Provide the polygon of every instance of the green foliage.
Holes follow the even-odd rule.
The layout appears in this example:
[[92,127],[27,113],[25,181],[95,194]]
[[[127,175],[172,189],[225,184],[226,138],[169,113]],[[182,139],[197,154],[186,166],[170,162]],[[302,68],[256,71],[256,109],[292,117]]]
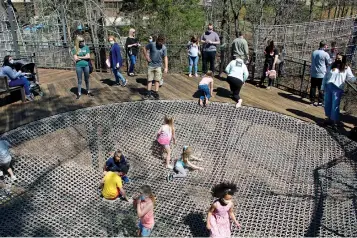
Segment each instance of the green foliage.
[[193,34],[200,35],[205,23],[204,9],[199,4],[199,0],[137,0],[135,5],[140,6],[140,10],[141,14],[149,16],[151,20],[148,20],[147,25],[139,24],[135,27],[140,28],[144,31],[146,36],[156,34],[163,34],[167,39],[167,43],[173,44],[178,43],[186,43]]

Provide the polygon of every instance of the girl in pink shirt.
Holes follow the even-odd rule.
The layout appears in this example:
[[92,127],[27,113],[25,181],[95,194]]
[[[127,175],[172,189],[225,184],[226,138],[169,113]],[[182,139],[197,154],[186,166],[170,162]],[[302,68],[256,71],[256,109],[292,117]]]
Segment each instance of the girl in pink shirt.
[[134,207],[136,204],[137,214],[139,218],[139,222],[138,227],[139,227],[138,236],[144,237],[148,237],[151,233],[155,222],[154,221],[154,212],[155,198],[154,194],[153,194],[150,186],[146,185],[145,185],[141,187],[141,192],[139,197],[135,199],[134,203]]
[[[208,71],[205,77],[203,77],[199,84],[198,89],[198,90],[200,93],[200,98],[199,102],[200,106],[203,106],[208,104],[209,102],[209,100],[213,94],[213,77],[212,79],[213,74],[212,71]],[[205,104],[203,103],[204,101],[205,99]]]
[[170,165],[171,156],[170,158],[171,154],[170,143],[172,139],[174,144],[176,144],[175,132],[174,123],[174,119],[169,117],[165,116],[164,121],[164,125],[162,125],[157,134],[157,140],[159,144],[163,146],[164,150],[163,157],[166,157],[166,168],[172,169],[174,167]]

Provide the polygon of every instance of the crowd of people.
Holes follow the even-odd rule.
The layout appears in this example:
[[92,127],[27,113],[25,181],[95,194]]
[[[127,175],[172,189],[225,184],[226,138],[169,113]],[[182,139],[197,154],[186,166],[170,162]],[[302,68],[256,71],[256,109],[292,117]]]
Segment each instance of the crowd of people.
[[[312,53],[311,64],[311,76],[310,97],[311,103],[315,106],[325,106],[326,122],[322,125],[330,125],[339,126],[339,107],[345,81],[355,81],[355,77],[347,64],[347,57],[337,51],[337,42],[332,42],[329,50],[325,42],[321,42],[319,48]],[[188,69],[188,77],[198,77],[198,62],[202,56],[202,74],[197,89],[200,95],[199,106],[206,106],[213,95],[213,87],[215,71],[215,61],[217,48],[220,44],[220,36],[213,30],[213,25],[209,24],[206,31],[199,37],[193,35],[187,45]],[[167,49],[164,36],[149,36],[148,42],[142,49],[144,57],[148,63],[147,80],[147,91],[142,99],[160,99],[159,89],[163,84],[163,73],[168,73],[168,60]],[[237,32],[237,38],[231,43],[232,61],[226,66],[227,80],[230,87],[232,98],[236,103],[237,108],[241,107],[243,101],[239,94],[249,75],[247,64],[250,60],[248,43],[245,39],[243,32]],[[77,99],[81,99],[82,91],[82,80],[84,76],[87,96],[93,96],[90,87],[90,74],[93,70],[90,58],[90,50],[82,36],[78,34],[75,39],[74,47],[72,51],[78,82]],[[270,89],[276,78],[284,73],[284,59],[287,52],[283,46],[280,52],[271,39],[264,50],[264,64],[261,77],[258,86]],[[23,86],[26,100],[31,101],[35,98],[30,89],[30,84],[24,73],[15,70],[13,57],[7,54],[3,61],[3,65],[0,70],[0,76],[6,76],[10,87]],[[108,42],[110,46],[109,56],[105,63],[111,70],[115,78],[115,86],[127,86],[127,81],[121,71],[123,64],[121,49],[114,36],[108,36]],[[125,43],[125,51],[129,59],[128,76],[134,76],[135,67],[141,48],[135,29],[131,28]],[[267,87],[263,86],[267,77],[268,79]]]

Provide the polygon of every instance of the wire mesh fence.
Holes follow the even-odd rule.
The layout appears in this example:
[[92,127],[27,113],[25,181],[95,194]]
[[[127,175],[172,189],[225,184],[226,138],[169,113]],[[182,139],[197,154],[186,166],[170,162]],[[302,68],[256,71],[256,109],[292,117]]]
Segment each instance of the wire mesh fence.
[[[279,75],[276,81],[276,86],[283,89],[291,92],[295,94],[299,95],[304,98],[309,98],[310,90],[311,74],[310,76],[311,61],[298,59],[291,57],[287,57],[284,61],[283,70],[279,69],[278,72],[282,75]],[[357,115],[357,90],[355,86],[347,82],[344,89],[344,93],[341,102],[341,107],[346,113],[351,114]]]
[[256,60],[255,64],[258,71],[262,70],[264,63],[264,50],[269,40],[273,40],[278,50],[282,51],[284,48],[285,54],[296,59],[305,60],[311,60],[311,53],[319,47],[319,42],[324,40],[328,44],[333,41],[337,42],[337,48],[339,52],[343,52],[347,54],[350,63],[355,67],[356,57],[355,53],[357,37],[357,25],[356,16],[353,17],[343,18],[330,20],[311,22],[307,22],[298,24],[261,26],[257,26],[254,33],[254,51],[256,55]]
[[[26,44],[27,50],[30,52],[34,52],[36,56],[36,63],[38,67],[65,69],[73,69],[75,66],[73,59],[72,53],[73,46],[65,46],[61,45],[56,42],[38,42],[36,43]],[[166,45],[167,47],[169,62],[169,68],[171,73],[180,73],[187,72],[188,62],[188,56],[186,48],[186,45]],[[109,56],[110,47],[109,45],[87,44],[91,52],[91,59],[95,70],[99,72],[107,72],[107,67],[105,63]],[[135,66],[136,73],[147,73],[147,62],[144,56],[143,49],[140,48]],[[124,45],[120,45],[122,58],[124,63],[122,70],[126,71],[129,64],[129,58],[126,53]],[[21,55],[25,55],[25,52],[21,51]]]

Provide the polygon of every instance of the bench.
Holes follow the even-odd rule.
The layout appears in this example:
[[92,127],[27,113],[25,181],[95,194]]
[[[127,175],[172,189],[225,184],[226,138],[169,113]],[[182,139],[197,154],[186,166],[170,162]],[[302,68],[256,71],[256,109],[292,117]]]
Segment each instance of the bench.
[[25,91],[23,86],[21,86],[9,87],[8,80],[6,76],[0,76],[0,95],[4,94],[8,94],[12,92],[20,90],[21,92],[21,98],[22,102],[24,102],[26,101],[25,96]]

